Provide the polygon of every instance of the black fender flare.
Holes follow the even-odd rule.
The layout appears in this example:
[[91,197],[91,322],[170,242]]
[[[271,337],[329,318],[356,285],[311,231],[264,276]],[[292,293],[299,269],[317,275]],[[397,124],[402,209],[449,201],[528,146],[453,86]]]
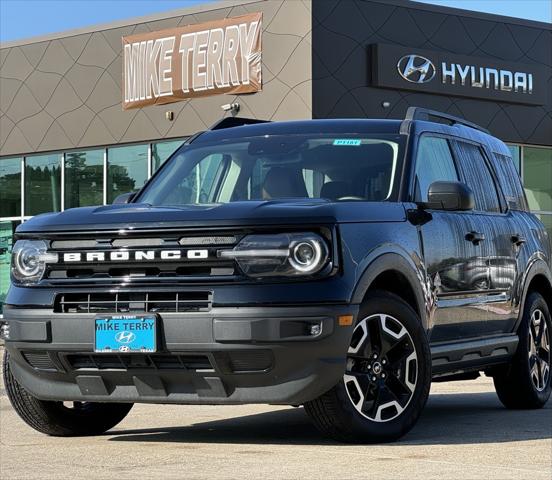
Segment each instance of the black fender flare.
[[397,271],[406,278],[414,293],[422,324],[427,331],[429,327],[428,313],[429,309],[424,291],[424,275],[421,269],[417,267],[414,261],[409,257],[404,256],[396,251],[391,253],[383,253],[372,260],[368,264],[358,281],[353,292],[351,303],[356,304],[362,303],[364,297],[375,279],[381,274],[388,271]]
[[[523,277],[521,281],[521,289],[522,293],[520,297],[520,310],[513,332],[517,332],[522,319],[530,284],[537,275],[541,275],[546,278],[551,289],[552,289],[552,273],[547,263],[542,258],[538,258],[533,261]],[[550,306],[552,299],[546,299]]]

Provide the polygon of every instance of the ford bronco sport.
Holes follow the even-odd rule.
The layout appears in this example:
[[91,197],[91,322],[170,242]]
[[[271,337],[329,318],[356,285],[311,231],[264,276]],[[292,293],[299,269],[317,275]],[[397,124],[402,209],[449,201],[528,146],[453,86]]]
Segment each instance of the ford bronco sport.
[[59,436],[100,434],[124,419],[134,403],[215,404],[260,403],[302,405],[321,432],[343,441],[376,442],[398,439],[413,427],[427,400],[431,382],[476,378],[483,372],[493,378],[500,401],[508,408],[542,408],[551,393],[550,357],[552,285],[550,241],[541,222],[530,211],[508,148],[483,129],[460,118],[412,107],[404,120],[320,120],[289,122],[264,122],[230,117],[188,140],[139,191],[119,197],[113,205],[72,209],[35,217],[16,229],[11,284],[5,307],[5,387],[14,408],[24,421],[40,432]]

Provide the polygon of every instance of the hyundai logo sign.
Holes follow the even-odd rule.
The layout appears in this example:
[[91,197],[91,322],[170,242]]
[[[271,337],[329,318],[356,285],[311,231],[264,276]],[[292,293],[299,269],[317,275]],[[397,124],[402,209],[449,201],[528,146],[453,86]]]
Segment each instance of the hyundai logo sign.
[[115,339],[118,343],[127,344],[133,342],[136,337],[136,336],[133,332],[127,331],[123,331],[116,334]]
[[436,69],[433,63],[428,59],[422,56],[413,54],[404,56],[398,61],[397,68],[399,73],[406,81],[413,83],[421,84],[430,82],[434,77],[436,73]]
[[546,105],[549,89],[545,80],[548,76],[545,66],[537,64],[525,64],[493,58],[457,54],[447,51],[436,51],[385,44],[372,44],[369,50],[370,80],[371,86],[438,94],[448,97],[454,96],[485,99],[494,101],[532,105]]

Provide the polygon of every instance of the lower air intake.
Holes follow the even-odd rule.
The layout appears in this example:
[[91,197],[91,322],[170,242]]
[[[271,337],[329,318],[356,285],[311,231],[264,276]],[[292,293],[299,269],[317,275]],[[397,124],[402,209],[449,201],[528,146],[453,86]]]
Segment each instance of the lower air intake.
[[23,356],[29,365],[33,367],[34,369],[44,371],[58,371],[58,369],[51,359],[47,352],[39,352],[35,351],[31,352],[23,352]]
[[212,300],[212,291],[186,291],[184,292],[128,292],[106,293],[66,293],[57,295],[53,310],[58,313],[101,313],[162,312],[166,313],[193,312],[202,312],[211,310]]
[[207,356],[203,355],[162,355],[158,354],[152,355],[139,354],[129,355],[122,355],[70,354],[65,358],[74,370],[106,370],[110,369],[117,370],[147,369],[154,370],[212,370],[213,368]]

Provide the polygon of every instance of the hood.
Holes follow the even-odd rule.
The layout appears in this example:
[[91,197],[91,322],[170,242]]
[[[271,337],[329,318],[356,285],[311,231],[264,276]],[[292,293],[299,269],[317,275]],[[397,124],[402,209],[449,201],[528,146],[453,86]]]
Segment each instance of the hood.
[[396,222],[406,220],[404,206],[399,203],[369,202],[331,202],[323,200],[301,200],[248,201],[209,205],[193,205],[177,207],[158,207],[145,204],[127,204],[77,208],[58,213],[50,213],[36,216],[18,227],[17,233],[45,232],[50,231],[90,231],[122,229],[209,227],[237,227],[271,225],[330,224],[349,222]]

